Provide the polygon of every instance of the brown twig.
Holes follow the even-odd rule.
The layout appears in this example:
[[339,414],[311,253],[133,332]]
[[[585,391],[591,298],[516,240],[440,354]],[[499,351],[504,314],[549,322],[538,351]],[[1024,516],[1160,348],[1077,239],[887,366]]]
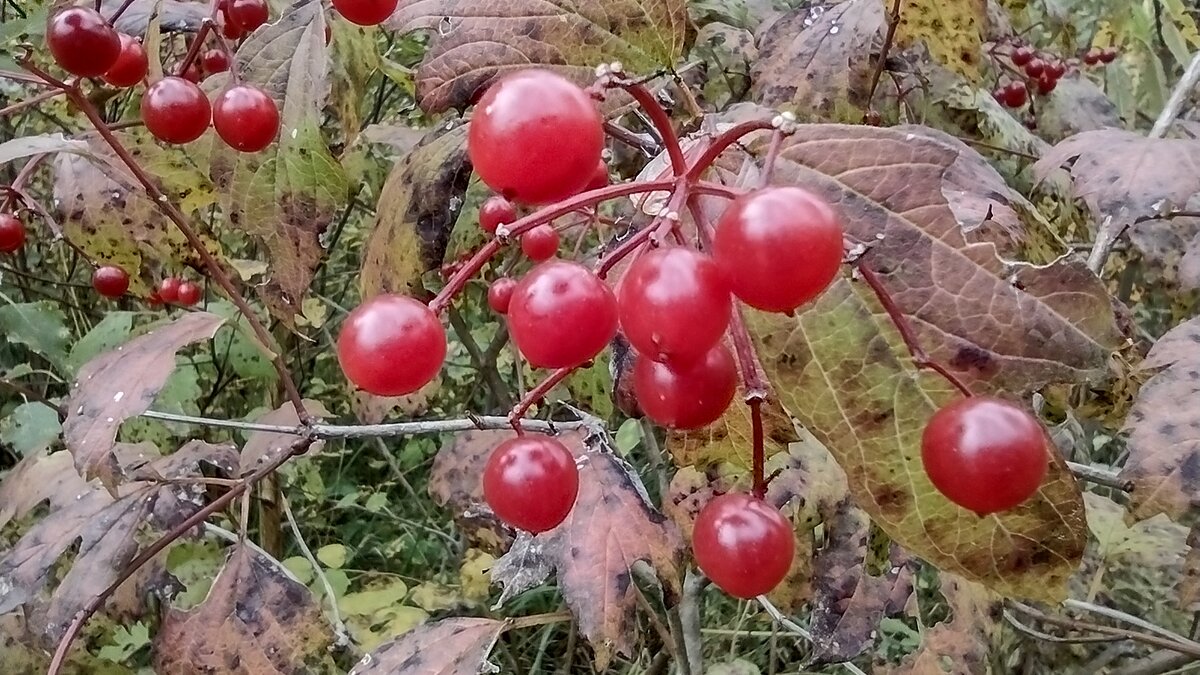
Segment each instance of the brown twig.
[[1069,618],[1050,615],[1023,603],[1013,601],[1011,606],[1026,615],[1046,623],[1074,631],[1100,633],[1118,638],[1131,640],[1200,658],[1200,647],[1192,643],[1185,643],[1159,636],[1126,629],[1112,627]]
[[0,388],[7,389],[18,395],[22,396],[31,401],[37,402],[47,406],[54,410],[58,415],[60,420],[66,420],[66,413],[63,407],[54,403],[44,396],[20,383],[1,377],[0,378]]
[[894,0],[891,11],[887,17],[887,28],[879,56],[872,73],[867,100],[868,109],[873,105],[873,98],[884,69],[885,64],[894,40],[895,35],[900,19],[900,12],[903,0]]

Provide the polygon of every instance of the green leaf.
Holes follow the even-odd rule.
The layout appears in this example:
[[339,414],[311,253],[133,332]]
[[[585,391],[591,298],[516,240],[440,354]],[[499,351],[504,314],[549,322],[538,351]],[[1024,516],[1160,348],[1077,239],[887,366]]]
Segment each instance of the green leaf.
[[348,554],[348,550],[344,545],[338,544],[332,544],[320,548],[316,551],[315,555],[318,560],[327,567],[333,569],[341,568],[346,562]]
[[[56,366],[61,366],[65,363],[70,333],[66,326],[66,318],[62,310],[57,304],[47,301],[28,303],[0,305],[0,335],[10,343],[23,345],[30,350],[44,357]],[[8,300],[1,295],[0,299]]]
[[396,580],[388,584],[380,587],[344,595],[338,602],[338,609],[347,616],[370,616],[379,611],[400,603],[408,593],[407,585],[402,580]]
[[67,363],[73,372],[92,358],[121,344],[127,340],[132,328],[135,312],[115,311],[109,313],[82,338],[75,342],[71,349]]
[[641,443],[642,439],[642,430],[640,421],[636,419],[628,419],[619,427],[614,438],[617,450],[623,455],[627,455]]
[[62,428],[56,410],[40,402],[27,402],[17,407],[9,414],[0,420],[0,441],[11,446],[14,450],[23,456],[27,456],[43,452],[53,444],[61,435]]

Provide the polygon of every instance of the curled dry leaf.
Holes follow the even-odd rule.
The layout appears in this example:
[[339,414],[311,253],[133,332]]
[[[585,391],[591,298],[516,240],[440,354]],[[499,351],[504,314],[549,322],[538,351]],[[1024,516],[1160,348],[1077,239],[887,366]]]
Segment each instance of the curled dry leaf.
[[218,672],[233,675],[303,675],[314,671],[313,664],[328,658],[324,651],[333,637],[311,592],[278,564],[245,545],[237,545],[232,550],[203,603],[188,611],[169,610],[153,642],[155,672],[177,675],[205,675]]
[[[271,461],[302,438],[292,434],[257,431],[249,434],[242,449],[240,460],[240,474],[245,475],[252,472],[262,465]],[[300,427],[299,418],[292,404],[288,402],[253,421],[259,424]],[[332,415],[319,400],[303,399],[307,412],[319,421]],[[319,453],[324,444],[323,440],[316,440],[306,452],[310,455]]]
[[889,675],[971,675],[988,671],[988,656],[992,637],[997,628],[993,606],[996,600],[984,587],[943,571],[940,575],[941,591],[951,610],[951,620],[937,624],[924,632],[920,649],[906,657],[899,666],[889,670]]
[[176,352],[184,346],[203,340],[211,339],[223,322],[223,318],[204,312],[185,313],[176,320],[161,325],[90,361],[81,368],[65,406],[67,417],[63,424],[65,445],[75,458],[75,467],[87,479],[98,477],[110,491],[114,489],[121,472],[112,450],[120,425],[128,418],[136,416],[148,409],[174,369]]
[[462,617],[445,619],[415,628],[383,645],[361,659],[351,671],[349,675],[477,675],[482,672],[489,672],[487,657],[506,626],[505,622],[479,618]]
[[57,511],[74,502],[77,495],[89,489],[87,484],[75,469],[71,452],[59,451],[47,456],[39,454],[26,457],[11,470],[0,484],[0,529],[12,519],[20,519],[45,501],[51,511]]

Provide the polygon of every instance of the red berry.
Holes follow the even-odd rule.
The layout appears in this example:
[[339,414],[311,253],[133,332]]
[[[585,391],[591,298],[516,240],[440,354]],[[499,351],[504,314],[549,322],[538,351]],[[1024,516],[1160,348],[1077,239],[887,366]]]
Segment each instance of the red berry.
[[130,87],[139,83],[146,77],[148,70],[148,57],[141,43],[129,35],[121,34],[119,38],[121,46],[120,55],[114,64],[103,74],[102,79],[109,84],[118,87]]
[[951,501],[982,516],[1016,507],[1036,493],[1046,473],[1049,459],[1046,436],[1042,427],[1032,415],[1008,402],[986,397],[968,397],[941,408],[932,417],[924,430],[922,440],[922,459],[925,471],[933,485]]
[[552,202],[580,192],[593,178],[604,147],[603,120],[594,102],[584,90],[565,78],[546,70],[529,69],[504,77],[489,87],[477,103],[468,131],[468,151],[476,173],[494,191],[516,201],[532,204]]
[[594,173],[589,183],[585,186],[584,191],[589,191],[599,189],[610,185],[610,178],[607,164],[602,158],[598,163]]
[[492,310],[499,314],[507,314],[512,296],[517,284],[516,280],[508,277],[503,277],[496,280],[489,286],[487,298],[489,306]]
[[778,509],[751,495],[740,493],[729,493],[716,497],[703,507],[694,525],[692,545],[697,564],[709,579],[728,594],[739,598],[748,599],[771,592],[786,576],[793,561],[795,546],[793,529]]
[[1101,50],[1099,54],[1099,61],[1106,64],[1113,62],[1119,54],[1119,51],[1114,47],[1108,47]]
[[161,302],[169,304],[177,302],[179,298],[179,290],[182,283],[181,279],[174,277],[167,277],[162,280],[157,291],[158,298]]
[[152,307],[156,307],[161,306],[164,302],[160,295],[158,291],[153,291],[146,299],[147,304]]
[[434,379],[442,367],[447,349],[445,332],[436,314],[425,304],[406,296],[383,294],[366,301],[351,312],[339,334],[337,348],[340,365],[347,378],[360,389],[381,396],[399,396],[413,393]]
[[1022,46],[1013,50],[1011,54],[1011,59],[1014,65],[1018,67],[1026,66],[1034,57],[1035,53],[1033,49],[1027,46]]
[[240,40],[244,36],[244,32],[239,25],[229,18],[227,10],[223,5],[221,10],[222,22],[221,30],[222,34],[227,40],[234,41]]
[[1086,65],[1093,66],[1100,63],[1101,57],[1100,50],[1093,48],[1084,54],[1083,61]]
[[203,296],[203,292],[199,284],[188,281],[183,281],[178,285],[176,304],[187,307],[193,306],[199,303]]
[[213,104],[212,117],[214,127],[218,135],[230,146],[242,152],[257,152],[267,147],[277,137],[280,121],[279,110],[274,100],[263,90],[251,85],[242,84],[227,88],[218,95]]
[[1062,60],[1055,60],[1048,63],[1046,67],[1046,74],[1056,80],[1061,78],[1066,74],[1067,66]]
[[687,247],[662,247],[644,254],[632,263],[621,280],[618,298],[620,325],[632,346],[641,354],[649,359],[677,364],[691,363],[702,357],[721,340],[729,324],[732,306],[730,287],[725,272],[708,256]]
[[178,75],[189,82],[198,84],[204,78],[200,68],[196,63],[192,63]]
[[147,129],[158,139],[168,143],[182,144],[194,141],[204,134],[211,120],[211,109],[209,101],[202,90],[194,83],[180,77],[169,76],[151,85],[146,91],[141,102],[141,115]]
[[213,74],[227,71],[230,66],[230,61],[228,56],[223,49],[215,48],[207,51],[202,55],[201,60],[203,71],[209,74]]
[[122,297],[127,291],[130,283],[129,275],[122,268],[115,266],[104,266],[96,269],[93,274],[92,281],[93,288],[102,296],[113,299]]
[[634,393],[644,414],[655,422],[666,427],[678,429],[697,429],[716,422],[729,407],[737,388],[737,369],[733,355],[725,344],[717,344],[699,361],[678,366],[656,362],[642,355],[637,356],[634,366]]
[[574,262],[552,259],[538,265],[521,279],[514,290],[509,306],[508,325],[513,341],[529,363],[535,367],[548,368],[570,367],[584,363],[603,350],[616,333],[618,321],[616,299],[607,285],[588,269]]
[[1027,75],[1032,78],[1038,77],[1045,71],[1046,63],[1040,58],[1034,58],[1024,66],[1024,70]]
[[89,7],[72,7],[55,14],[46,31],[46,41],[53,57],[62,68],[75,75],[83,77],[98,77],[105,73],[117,62],[122,50],[121,40],[118,34],[98,12]]
[[544,261],[554,256],[557,252],[560,242],[560,236],[553,226],[547,223],[535,227],[521,236],[520,246],[526,256],[535,261]]
[[395,11],[399,0],[333,0],[332,4],[335,10],[351,23],[363,26],[371,26],[380,24],[391,16]]
[[564,521],[575,503],[579,486],[578,471],[572,454],[562,443],[548,436],[528,434],[504,441],[491,453],[483,473],[483,489],[486,502],[502,521],[514,527],[534,533],[540,533],[554,528]]
[[516,210],[514,205],[502,196],[497,195],[487,198],[480,208],[479,218],[481,228],[488,233],[494,233],[501,224],[509,224],[516,220]]
[[714,238],[713,258],[725,271],[735,295],[750,306],[767,311],[788,312],[817,297],[837,275],[843,256],[843,233],[835,213],[828,203],[808,191],[794,187],[775,187],[758,190],[738,198],[722,213]]
[[1052,78],[1048,72],[1037,78],[1036,85],[1038,94],[1043,95],[1051,93],[1056,87],[1058,80],[1053,77]]
[[229,0],[225,7],[226,18],[239,27],[243,33],[249,33],[266,23],[269,17],[269,11],[266,0]]
[[12,214],[5,213],[0,215],[0,253],[12,253],[21,249],[25,243],[26,237],[26,230],[23,223]]
[[1001,103],[1007,107],[1016,108],[1022,107],[1028,101],[1028,89],[1023,81],[1013,81],[1001,89]]

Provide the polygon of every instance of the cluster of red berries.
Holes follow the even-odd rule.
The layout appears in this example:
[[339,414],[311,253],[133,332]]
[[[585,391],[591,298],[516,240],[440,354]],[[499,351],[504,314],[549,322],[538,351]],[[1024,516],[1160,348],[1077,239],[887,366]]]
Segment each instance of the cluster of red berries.
[[[1067,61],[1047,52],[1037,50],[1026,44],[1017,44],[1007,53],[1013,67],[1004,66],[1014,78],[997,86],[993,91],[994,98],[1003,105],[1010,108],[1022,108],[1029,100],[1031,91],[1041,95],[1047,95],[1055,89],[1059,80],[1073,67],[1078,66],[1079,62],[1074,59]],[[1102,63],[1111,63],[1118,54],[1117,49],[1111,48],[1089,50],[1082,58],[1082,62],[1090,66]]]
[[1086,65],[1093,66],[1100,64],[1108,64],[1113,62],[1119,54],[1117,48],[1111,46],[1103,48],[1092,48],[1083,54],[1081,59]]
[[166,277],[160,283],[157,289],[149,298],[150,304],[172,304],[187,307],[194,306],[200,302],[203,297],[203,290],[199,284],[176,277]]
[[[181,144],[197,140],[212,124],[221,140],[242,152],[257,152],[268,146],[277,136],[280,123],[279,110],[274,100],[260,88],[235,81],[221,91],[211,103],[194,80],[199,78],[198,69],[191,79],[181,76],[168,76],[150,85],[143,94],[140,111],[147,130],[162,142]],[[89,7],[72,7],[55,14],[45,39],[57,63],[70,73],[82,77],[100,77],[113,86],[130,87],[144,80],[148,72],[148,56],[140,42],[130,36],[117,33],[99,13]],[[265,0],[227,0],[223,5],[227,24],[234,23],[249,32],[267,20]],[[209,74],[229,69],[229,54],[222,49],[207,52],[200,60]]]

